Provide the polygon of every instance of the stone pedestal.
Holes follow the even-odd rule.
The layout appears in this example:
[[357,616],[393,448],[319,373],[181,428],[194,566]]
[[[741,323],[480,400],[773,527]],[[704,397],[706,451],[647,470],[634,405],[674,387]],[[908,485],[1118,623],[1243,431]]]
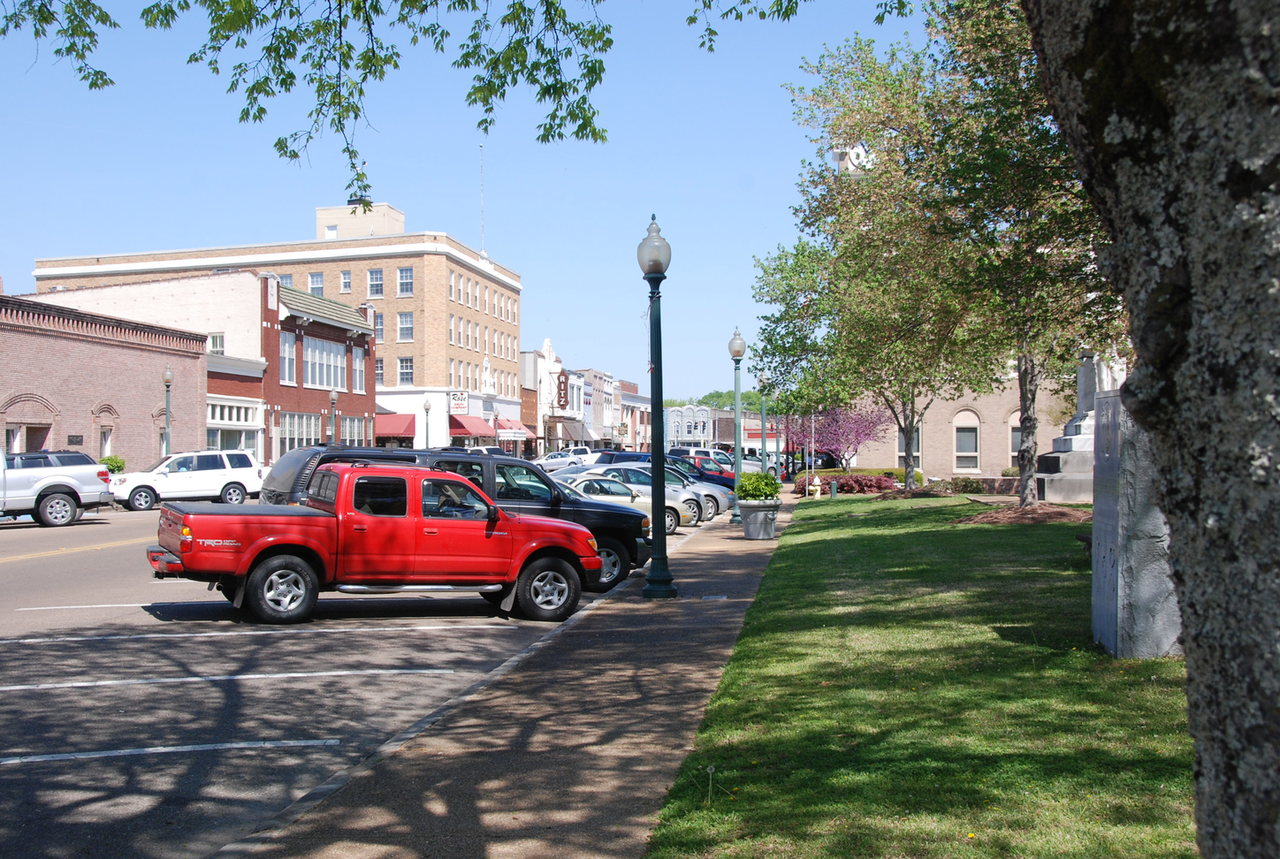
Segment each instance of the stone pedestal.
[[1048,502],[1089,503],[1093,501],[1094,436],[1095,422],[1094,411],[1090,410],[1083,414],[1078,414],[1066,425],[1063,436],[1054,439],[1052,452],[1040,455],[1037,460],[1037,490],[1039,499]]
[[1180,615],[1170,576],[1167,522],[1155,502],[1154,472],[1147,434],[1134,423],[1120,402],[1118,390],[1097,395],[1094,459],[1094,512],[1092,542],[1092,625],[1094,641],[1101,643],[1110,654],[1121,658],[1152,658],[1180,653]]

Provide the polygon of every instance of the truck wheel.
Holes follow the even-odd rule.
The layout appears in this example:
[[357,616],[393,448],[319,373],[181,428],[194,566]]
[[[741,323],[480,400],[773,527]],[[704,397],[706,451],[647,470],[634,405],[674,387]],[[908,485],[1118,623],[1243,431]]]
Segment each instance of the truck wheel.
[[145,487],[141,487],[136,489],[130,494],[128,503],[130,508],[136,511],[145,511],[150,509],[156,504],[156,496],[153,490]]
[[222,503],[231,504],[243,504],[245,500],[246,496],[244,487],[237,483],[231,483],[224,487],[220,495],[220,499]]
[[253,614],[262,621],[270,623],[290,623],[302,621],[310,615],[317,600],[319,587],[316,576],[309,564],[296,556],[280,555],[261,562],[250,575],[246,583],[245,601]]
[[51,527],[64,526],[74,521],[76,517],[77,505],[74,498],[64,493],[55,493],[46,496],[39,501],[37,512],[37,517],[40,524]]
[[679,512],[675,509],[669,507],[665,509],[665,530],[667,535],[671,535],[676,532],[680,521]]
[[630,570],[630,557],[622,543],[612,537],[601,537],[597,539],[598,553],[602,561],[599,583],[588,588],[592,592],[607,592],[627,578]]
[[522,571],[517,581],[517,601],[522,614],[532,620],[559,622],[570,616],[577,607],[581,592],[581,582],[577,573],[569,563],[557,558],[542,558],[531,563]]

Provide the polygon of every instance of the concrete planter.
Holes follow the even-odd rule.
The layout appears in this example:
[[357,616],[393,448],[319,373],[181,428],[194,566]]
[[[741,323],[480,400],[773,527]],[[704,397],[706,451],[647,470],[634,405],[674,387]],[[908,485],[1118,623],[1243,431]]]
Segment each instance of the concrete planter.
[[759,540],[774,539],[776,518],[782,504],[781,499],[770,499],[766,500],[741,500],[737,501],[740,512],[746,539]]

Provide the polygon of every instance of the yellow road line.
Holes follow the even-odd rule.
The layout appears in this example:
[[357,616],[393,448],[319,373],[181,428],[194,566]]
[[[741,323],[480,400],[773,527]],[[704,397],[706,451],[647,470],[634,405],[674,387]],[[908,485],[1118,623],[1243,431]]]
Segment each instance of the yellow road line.
[[0,558],[0,563],[34,559],[102,549],[130,545],[146,545],[154,541],[150,539],[138,540],[136,539],[105,544],[75,548],[63,548],[53,551],[10,557]]

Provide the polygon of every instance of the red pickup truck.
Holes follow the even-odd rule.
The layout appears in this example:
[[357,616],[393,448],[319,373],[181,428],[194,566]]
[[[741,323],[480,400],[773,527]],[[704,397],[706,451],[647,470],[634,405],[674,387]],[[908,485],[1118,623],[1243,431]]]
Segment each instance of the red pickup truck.
[[413,592],[477,592],[507,612],[515,608],[532,620],[559,621],[574,613],[584,587],[596,584],[602,568],[595,541],[587,528],[562,520],[505,513],[469,481],[454,474],[405,465],[331,464],[318,468],[305,506],[242,505],[166,502],[161,506],[158,542],[146,550],[156,578],[183,578],[215,585],[237,607],[245,606],[262,621],[280,623],[303,621],[311,614],[321,590],[358,594]]

